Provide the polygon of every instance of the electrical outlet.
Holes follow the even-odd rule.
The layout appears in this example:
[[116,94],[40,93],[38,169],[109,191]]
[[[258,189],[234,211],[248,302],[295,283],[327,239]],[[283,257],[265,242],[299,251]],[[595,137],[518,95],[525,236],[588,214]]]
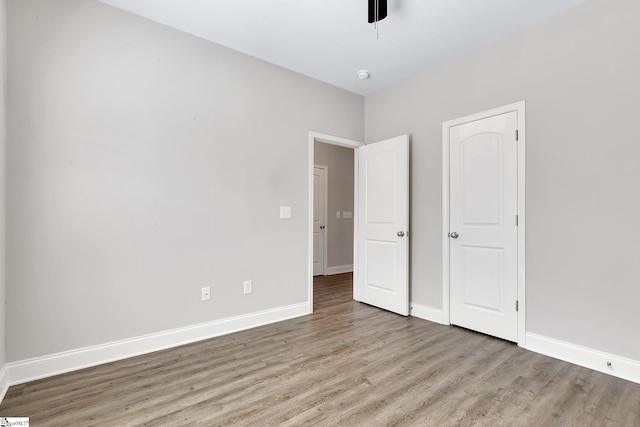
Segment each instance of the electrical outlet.
[[211,292],[210,287],[203,287],[201,290],[201,299],[202,301],[206,301],[211,299]]
[[253,293],[252,292],[252,281],[250,280],[248,281],[244,281],[243,283],[244,293],[245,295]]

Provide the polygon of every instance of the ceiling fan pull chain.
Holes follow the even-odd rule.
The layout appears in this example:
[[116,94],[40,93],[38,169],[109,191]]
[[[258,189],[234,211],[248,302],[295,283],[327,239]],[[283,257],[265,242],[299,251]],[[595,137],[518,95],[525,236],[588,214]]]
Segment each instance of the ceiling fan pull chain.
[[378,17],[378,0],[374,0],[374,27],[377,31]]
[[380,21],[387,17],[387,0],[368,0],[368,23],[374,23],[374,27],[376,31],[376,39],[380,39],[379,33],[380,25]]
[[379,0],[375,0],[375,21],[376,35],[376,39],[379,40],[379,23],[378,25],[379,17]]

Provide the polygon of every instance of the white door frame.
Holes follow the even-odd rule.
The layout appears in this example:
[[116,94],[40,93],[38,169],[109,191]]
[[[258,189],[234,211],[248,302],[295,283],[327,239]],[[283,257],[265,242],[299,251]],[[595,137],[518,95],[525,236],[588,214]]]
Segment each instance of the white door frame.
[[443,279],[442,290],[443,323],[450,324],[450,286],[449,267],[450,263],[449,213],[449,167],[450,161],[449,150],[450,128],[458,125],[491,117],[511,112],[517,112],[518,128],[518,165],[517,180],[518,197],[517,260],[518,322],[518,335],[517,342],[518,346],[526,348],[526,301],[525,270],[525,231],[526,227],[525,208],[525,167],[526,137],[525,114],[525,100],[515,103],[449,121],[443,123],[442,160],[443,179],[442,204],[443,208],[442,221],[442,275]]
[[[308,304],[308,313],[313,313],[313,183],[314,161],[314,145],[316,141],[329,144],[341,146],[353,149],[366,145],[361,142],[311,131],[309,133],[309,144],[308,148],[309,152],[308,169],[308,210],[309,214],[308,223]],[[358,242],[357,235],[357,227],[354,226],[354,260],[357,260],[357,246]],[[354,203],[354,207],[353,218],[354,224],[358,224],[358,212],[357,203]],[[358,201],[358,186],[357,179],[354,179],[354,201]],[[354,155],[354,177],[357,178],[358,174],[358,167],[357,156]],[[352,264],[354,269],[353,273],[354,283],[356,282],[357,274],[357,270],[356,261]],[[357,299],[355,295],[356,291],[354,286],[354,299]]]
[[[314,169],[316,168],[324,170],[325,175],[324,176],[324,198],[323,202],[325,223],[323,243],[322,252],[323,250],[323,257],[322,274],[325,275],[327,268],[327,257],[328,255],[327,250],[328,244],[327,240],[329,226],[328,225],[329,220],[328,215],[328,166],[324,165],[315,164]],[[313,210],[313,203],[311,207]],[[313,218],[313,212],[312,214],[312,220]]]

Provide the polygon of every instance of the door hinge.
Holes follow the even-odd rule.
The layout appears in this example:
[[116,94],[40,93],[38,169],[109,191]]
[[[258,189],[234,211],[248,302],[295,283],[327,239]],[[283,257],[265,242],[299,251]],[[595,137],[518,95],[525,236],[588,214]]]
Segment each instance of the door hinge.
[[516,215],[515,222],[516,226],[520,225],[519,224],[519,217],[520,216]]
[[519,141],[519,132],[517,129],[515,132],[515,140],[518,141]]
[[516,312],[520,311],[519,310],[519,302],[520,301],[516,300],[516,305],[515,303],[516,308]]

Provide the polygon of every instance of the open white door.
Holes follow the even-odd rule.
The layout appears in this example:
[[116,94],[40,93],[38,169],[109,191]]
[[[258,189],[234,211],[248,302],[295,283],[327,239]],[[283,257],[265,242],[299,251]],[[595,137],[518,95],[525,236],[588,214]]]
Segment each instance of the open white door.
[[356,295],[359,301],[406,316],[409,315],[408,258],[409,248],[409,138],[407,134],[358,148],[358,229]]

